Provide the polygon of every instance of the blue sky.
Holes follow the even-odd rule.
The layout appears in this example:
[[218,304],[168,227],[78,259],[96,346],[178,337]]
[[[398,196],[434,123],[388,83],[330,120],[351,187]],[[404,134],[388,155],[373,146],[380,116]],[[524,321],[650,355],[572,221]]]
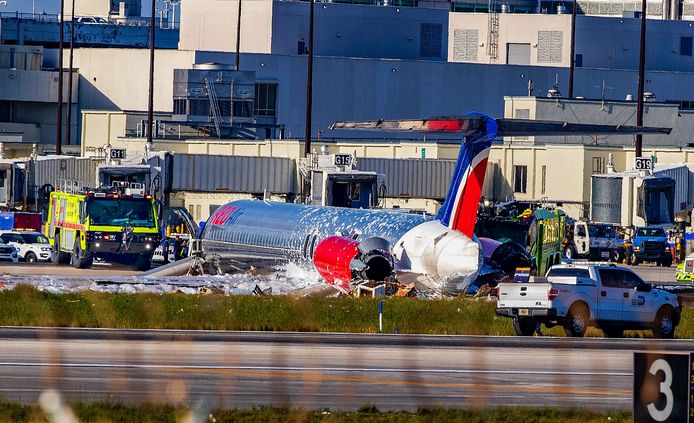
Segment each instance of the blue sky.
[[[32,0],[6,0],[8,5],[4,6],[0,5],[0,12],[25,12],[32,13]],[[59,13],[60,5],[60,0],[35,0],[36,13],[45,12],[49,14],[55,14]],[[148,0],[142,0],[143,14],[145,17],[150,15],[149,11],[151,8],[151,2]],[[71,0],[64,0],[67,2]]]

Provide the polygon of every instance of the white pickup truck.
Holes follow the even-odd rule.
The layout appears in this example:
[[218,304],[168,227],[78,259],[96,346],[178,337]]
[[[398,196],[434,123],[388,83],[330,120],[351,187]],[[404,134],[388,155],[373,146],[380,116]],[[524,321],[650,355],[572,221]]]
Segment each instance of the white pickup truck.
[[567,336],[582,337],[589,326],[598,326],[607,337],[621,337],[626,329],[650,329],[657,338],[673,338],[675,330],[680,320],[681,308],[676,295],[652,287],[629,269],[612,265],[564,264],[552,266],[544,278],[532,278],[528,283],[499,283],[496,315],[512,318],[516,333],[522,337],[534,334],[538,322],[550,327],[562,324]]

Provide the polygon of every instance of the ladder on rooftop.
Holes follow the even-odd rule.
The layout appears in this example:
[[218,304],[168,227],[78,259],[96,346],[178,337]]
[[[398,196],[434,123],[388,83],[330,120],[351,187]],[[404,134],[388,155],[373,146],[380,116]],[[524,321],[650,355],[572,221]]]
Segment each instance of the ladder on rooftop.
[[490,58],[490,63],[495,63],[498,58],[498,48],[499,26],[499,14],[496,8],[497,6],[496,1],[490,1],[488,11],[488,31],[487,50],[487,54]]
[[215,126],[217,137],[221,139],[220,122],[220,111],[214,84],[208,77],[205,77],[205,81],[208,97],[210,104],[210,108],[212,115],[213,122]]

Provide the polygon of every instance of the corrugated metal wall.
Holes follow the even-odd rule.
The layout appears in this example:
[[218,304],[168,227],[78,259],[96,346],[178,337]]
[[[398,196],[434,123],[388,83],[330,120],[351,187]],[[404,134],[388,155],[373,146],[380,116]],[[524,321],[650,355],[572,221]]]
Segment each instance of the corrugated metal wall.
[[387,189],[387,197],[408,197],[438,199],[444,199],[450,184],[456,161],[452,160],[424,159],[398,159],[376,158],[357,158],[357,169],[364,171],[373,171],[385,175],[385,181]]
[[689,195],[689,170],[686,164],[682,164],[681,166],[671,167],[664,170],[659,170],[656,164],[656,170],[653,172],[654,176],[663,177],[670,177],[675,181],[674,194],[674,211],[675,213],[687,210],[688,206],[691,202]]
[[591,211],[591,219],[595,222],[604,223],[621,224],[622,185],[623,177],[609,177],[598,175],[592,175],[592,182]]
[[297,173],[295,160],[287,158],[251,157],[229,156],[215,156],[184,154],[174,154],[173,159],[172,191],[189,191],[208,192],[223,191],[239,193],[262,193],[266,189],[274,194],[295,193],[297,189]]
[[35,186],[40,187],[46,184],[56,185],[56,180],[61,179],[75,180],[81,182],[86,186],[92,187],[96,185],[97,170],[97,166],[103,163],[103,160],[90,158],[63,157],[55,158],[40,158],[35,162],[34,181]]

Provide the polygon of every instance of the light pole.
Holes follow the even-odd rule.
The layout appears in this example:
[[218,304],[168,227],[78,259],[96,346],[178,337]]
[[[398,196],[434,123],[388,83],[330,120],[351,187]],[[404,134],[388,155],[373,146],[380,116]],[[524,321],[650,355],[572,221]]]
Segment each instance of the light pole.
[[308,56],[307,60],[308,64],[307,75],[307,90],[306,111],[304,156],[310,155],[311,147],[312,103],[313,65],[314,43],[313,39],[314,33],[314,0],[310,1],[309,23]]
[[68,106],[67,115],[66,138],[66,143],[69,145],[71,141],[72,107],[73,83],[74,49],[74,25],[75,19],[74,14],[75,4],[75,0],[72,0],[72,8],[70,30],[70,43],[69,64],[68,87]]
[[153,106],[154,86],[154,67],[155,45],[155,32],[156,10],[155,8],[156,0],[152,0],[151,11],[150,34],[150,53],[149,76],[148,106],[147,119],[147,145],[152,145]]
[[575,66],[575,44],[576,22],[576,17],[577,1],[573,0],[572,12],[571,29],[570,61],[569,80],[569,84],[568,97],[573,99],[574,95],[574,88]]
[[[637,126],[643,126],[644,101],[644,87],[645,65],[646,33],[646,20],[647,4],[646,0],[642,0],[641,24],[640,43],[639,70],[637,108]],[[642,157],[642,134],[637,134],[635,142],[636,157]]]
[[237,20],[236,43],[236,48],[235,67],[238,72],[240,65],[240,42],[241,22],[242,0],[238,0]]
[[59,41],[58,89],[57,98],[57,117],[56,140],[56,155],[62,155],[62,117],[63,109],[62,105],[63,99],[63,62],[64,40],[64,0],[61,0],[60,4]]

